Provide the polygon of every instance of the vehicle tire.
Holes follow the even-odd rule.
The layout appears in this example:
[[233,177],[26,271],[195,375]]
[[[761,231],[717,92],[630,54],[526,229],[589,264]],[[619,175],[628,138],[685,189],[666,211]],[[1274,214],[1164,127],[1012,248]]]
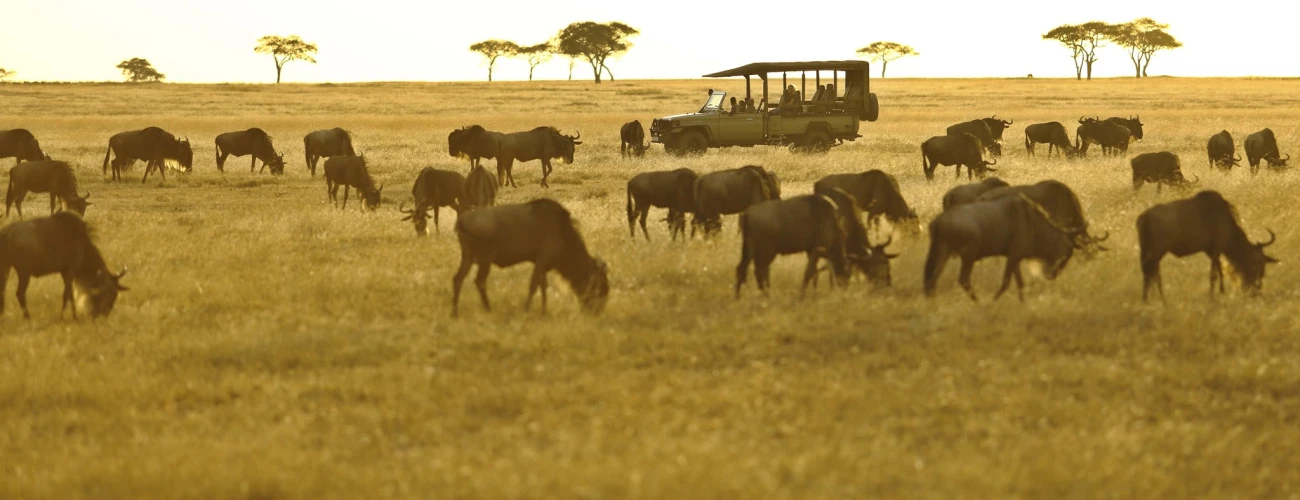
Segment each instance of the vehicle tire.
[[860,119],[863,120],[873,122],[877,121],[879,114],[879,104],[877,96],[875,93],[869,93],[864,112]]
[[708,141],[704,134],[699,131],[694,130],[683,133],[676,142],[681,155],[703,155],[708,147]]
[[803,138],[798,145],[796,151],[808,154],[824,154],[828,152],[831,146],[832,141],[829,135],[825,130],[819,128],[810,130]]

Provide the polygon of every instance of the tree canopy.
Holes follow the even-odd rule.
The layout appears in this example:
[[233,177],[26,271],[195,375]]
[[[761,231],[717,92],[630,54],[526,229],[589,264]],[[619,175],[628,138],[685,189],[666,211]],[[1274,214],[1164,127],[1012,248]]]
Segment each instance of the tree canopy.
[[878,41],[857,50],[858,54],[867,56],[868,59],[880,62],[882,63],[882,68],[881,77],[884,78],[887,68],[889,62],[908,56],[920,55],[912,47],[894,42],[884,41]]
[[470,46],[468,50],[481,54],[487,59],[488,65],[488,82],[492,81],[494,65],[498,58],[504,55],[512,55],[518,53],[521,48],[515,42],[493,39],[476,43]]
[[1055,40],[1071,50],[1076,69],[1076,77],[1081,79],[1085,69],[1088,80],[1091,80],[1093,65],[1098,60],[1097,49],[1103,47],[1107,40],[1111,40],[1117,30],[1116,26],[1104,22],[1095,21],[1076,25],[1063,25],[1055,28],[1041,37],[1046,40]]
[[165,79],[165,75],[157,71],[150,62],[142,58],[133,58],[128,60],[123,61],[116,66],[127,80],[131,82],[158,82]]
[[269,35],[260,38],[257,45],[254,49],[255,53],[271,54],[275,63],[276,71],[276,83],[280,84],[283,65],[294,60],[300,60],[316,64],[313,54],[318,53],[318,47],[314,44],[305,42],[297,35],[285,37]]
[[1147,77],[1147,71],[1152,55],[1157,51],[1181,47],[1182,43],[1165,31],[1170,25],[1159,23],[1150,18],[1140,18],[1130,22],[1115,26],[1111,38],[1113,42],[1127,50],[1131,61],[1135,68],[1135,78]]
[[627,40],[640,32],[634,28],[621,22],[598,23],[590,21],[572,23],[557,34],[556,52],[574,58],[583,58],[592,66],[595,83],[601,83],[602,70],[613,80],[613,76],[606,63],[609,58],[627,51],[633,45]]
[[13,76],[17,71],[0,68],[0,80],[6,79]]
[[515,54],[525,59],[529,66],[529,81],[533,81],[533,76],[534,70],[537,66],[550,60],[554,53],[554,49],[549,41],[537,44],[518,48]]

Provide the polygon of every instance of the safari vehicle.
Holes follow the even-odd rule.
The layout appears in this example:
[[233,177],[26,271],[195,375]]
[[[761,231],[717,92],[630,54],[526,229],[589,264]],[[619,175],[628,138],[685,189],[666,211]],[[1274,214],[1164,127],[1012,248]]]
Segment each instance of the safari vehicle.
[[[713,78],[742,76],[746,80],[744,100],[732,98],[735,102],[728,103],[726,92],[710,89],[708,98],[699,112],[656,118],[650,126],[651,142],[663,144],[667,152],[678,155],[701,154],[708,148],[764,145],[789,146],[792,151],[824,152],[846,140],[853,141],[860,136],[859,121],[876,121],[879,109],[876,95],[869,92],[869,64],[864,60],[801,62],[755,63],[703,76]],[[752,91],[752,80],[755,76],[762,81],[762,96],[755,106]],[[776,73],[780,74],[780,88],[774,93],[769,93],[769,83]],[[788,75],[793,72],[800,72],[797,90]],[[829,79],[823,84],[823,72],[829,72]],[[809,93],[809,75],[813,84]]]

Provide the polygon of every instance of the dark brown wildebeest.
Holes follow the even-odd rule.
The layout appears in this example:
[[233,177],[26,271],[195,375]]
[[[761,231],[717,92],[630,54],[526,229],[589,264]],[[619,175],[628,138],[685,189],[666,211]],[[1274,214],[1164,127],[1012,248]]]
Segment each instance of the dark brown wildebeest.
[[1093,119],[1081,119],[1081,123],[1076,132],[1076,148],[1079,156],[1085,156],[1091,144],[1096,144],[1102,147],[1103,155],[1112,154],[1119,154],[1127,151],[1131,136],[1131,131],[1126,127],[1118,123],[1110,121],[1101,121]]
[[48,160],[49,158],[43,151],[39,143],[32,133],[26,129],[12,129],[10,130],[0,130],[0,158],[15,157],[16,165],[24,160],[31,161]]
[[69,212],[60,212],[48,217],[14,223],[0,230],[0,316],[4,311],[4,300],[10,268],[17,272],[18,281],[16,297],[26,319],[30,319],[27,305],[26,294],[31,278],[59,273],[64,280],[63,311],[71,304],[74,319],[79,307],[93,318],[108,315],[113,308],[119,292],[129,290],[119,282],[126,273],[125,269],[115,275],[109,271],[99,251],[91,240],[88,228],[81,218]]
[[465,181],[465,188],[460,200],[461,209],[466,211],[481,207],[495,206],[495,201],[498,190],[498,183],[497,178],[482,166],[476,166],[470,172]]
[[103,170],[107,175],[112,155],[112,180],[121,180],[121,170],[132,165],[137,160],[145,161],[147,165],[142,181],[143,184],[152,170],[157,169],[164,180],[168,160],[177,162],[186,173],[192,170],[193,153],[189,140],[185,138],[178,139],[172,134],[158,127],[148,127],[144,129],[124,132],[113,135],[110,139],[103,163]]
[[1144,136],[1143,128],[1145,124],[1141,122],[1139,117],[1135,115],[1129,118],[1113,117],[1106,119],[1106,121],[1125,127],[1131,134],[1132,140],[1139,141],[1143,140]]
[[1009,186],[1009,184],[997,177],[991,177],[975,183],[971,183],[957,186],[949,190],[944,196],[942,202],[942,209],[946,211],[957,206],[966,204],[973,203],[984,193],[992,189]]
[[1055,279],[1063,269],[1073,254],[1074,246],[1069,235],[1072,229],[1064,228],[1052,220],[1046,210],[1024,195],[962,205],[941,213],[929,225],[931,243],[924,270],[924,290],[927,296],[933,296],[940,276],[948,260],[955,255],[961,257],[961,268],[958,282],[973,300],[977,300],[971,285],[971,274],[975,263],[987,257],[1000,256],[1007,257],[1002,284],[994,297],[995,301],[1008,289],[1012,278],[1016,281],[1018,295],[1023,302],[1023,281],[1019,267],[1022,260],[1030,259],[1044,262],[1043,273],[1049,279]]
[[[643,157],[646,151],[650,148],[650,143],[645,141],[645,131],[638,119],[623,125],[620,130],[621,143],[620,148],[621,156],[628,157]],[[735,106],[733,97],[733,111]]]
[[256,162],[260,159],[263,163],[263,171],[269,166],[272,175],[283,175],[284,161],[283,154],[276,151],[271,138],[266,132],[259,128],[251,128],[244,131],[229,132],[218,135],[215,140],[215,151],[218,170],[224,172],[224,164],[228,156],[240,157],[251,154],[250,173],[256,168]]
[[498,174],[504,181],[504,175],[501,170],[500,160],[498,156],[500,149],[500,143],[504,134],[497,132],[488,131],[478,124],[467,127],[463,126],[459,129],[452,131],[448,137],[448,145],[449,155],[453,157],[467,159],[471,169],[480,165],[480,159],[484,158],[491,159],[498,158]]
[[1035,152],[1035,144],[1040,143],[1048,143],[1049,147],[1047,153],[1050,158],[1054,148],[1058,155],[1069,157],[1076,156],[1078,151],[1071,142],[1065,126],[1059,122],[1050,122],[1029,125],[1025,127],[1025,146],[1029,155],[1033,156]]
[[694,186],[696,209],[693,219],[692,238],[698,226],[702,226],[706,238],[721,231],[722,225],[722,215],[737,214],[758,203],[771,200],[780,199],[780,186],[776,175],[760,166],[748,165],[740,168],[724,170],[704,174],[698,177]]
[[1187,180],[1181,170],[1180,159],[1175,153],[1167,152],[1145,153],[1134,157],[1131,161],[1133,187],[1135,191],[1145,183],[1153,183],[1157,185],[1157,192],[1160,192],[1162,185],[1189,187],[1199,183],[1199,175],[1192,181]]
[[505,176],[511,186],[515,186],[512,174],[512,168],[515,161],[525,162],[540,159],[543,173],[541,181],[542,187],[549,187],[547,179],[552,170],[551,159],[559,159],[565,164],[572,164],[574,160],[575,146],[581,145],[580,132],[574,136],[563,135],[555,127],[543,126],[530,131],[505,134],[500,142],[501,150],[498,159],[498,176]]
[[[891,286],[891,277],[890,260],[897,258],[897,254],[889,254],[884,250],[892,241],[892,235],[882,244],[872,245],[867,234],[867,228],[862,222],[862,214],[859,208],[859,202],[849,193],[842,189],[831,187],[816,193],[830,198],[837,206],[841,223],[845,234],[845,256],[851,268],[856,267],[866,278],[869,284],[876,285]],[[818,278],[814,277],[813,283],[815,288]]]
[[338,156],[356,156],[350,132],[342,128],[333,128],[333,129],[313,131],[304,137],[304,148],[306,163],[313,177],[315,176],[319,159],[323,157],[327,158]]
[[432,208],[435,230],[439,231],[439,208],[445,206],[449,207],[459,214],[461,210],[460,200],[465,190],[466,181],[464,176],[455,172],[426,167],[418,175],[412,190],[414,208],[408,211],[399,206],[399,211],[407,215],[402,221],[412,221],[418,237],[427,235],[428,210]]
[[69,164],[61,161],[30,161],[14,167],[10,170],[6,199],[5,217],[8,218],[10,205],[16,205],[19,217],[23,217],[21,206],[28,192],[39,193],[50,193],[50,214],[56,211],[56,198],[62,201],[64,205],[79,215],[84,215],[88,205],[89,191],[82,197],[78,192],[78,184],[73,170]]
[[1066,229],[1076,249],[1084,252],[1087,257],[1107,249],[1100,244],[1109,237],[1108,230],[1103,236],[1095,237],[1088,233],[1089,224],[1083,214],[1081,204],[1076,194],[1065,184],[1055,180],[1045,180],[1034,184],[1002,187],[989,190],[981,194],[976,201],[986,201],[1023,195],[1040,207],[1044,208],[1051,219],[1060,228]]
[[1228,131],[1224,130],[1211,136],[1207,143],[1207,151],[1210,167],[1219,167],[1226,170],[1230,170],[1234,166],[1241,166],[1237,163],[1242,159],[1235,154],[1235,145],[1231,135]]
[[340,186],[344,188],[344,200],[341,208],[345,209],[349,194],[349,188],[356,188],[358,192],[364,199],[363,209],[375,210],[380,203],[383,186],[376,188],[368,170],[364,156],[335,156],[327,159],[324,164],[324,172],[327,183],[327,193],[331,201],[338,207],[337,192]]
[[1244,143],[1244,147],[1252,174],[1257,173],[1260,160],[1265,160],[1270,168],[1285,168],[1290,156],[1288,153],[1285,158],[1281,157],[1273,131],[1268,128],[1248,135]]
[[635,238],[635,229],[638,218],[645,238],[649,240],[646,223],[650,208],[654,207],[665,208],[669,210],[668,218],[671,236],[674,241],[680,231],[685,241],[684,215],[696,212],[694,186],[699,174],[688,168],[680,168],[675,170],[667,171],[647,172],[636,175],[627,182],[627,202],[626,206],[630,235]]
[[840,188],[853,197],[858,206],[877,227],[882,216],[892,224],[902,227],[909,231],[919,231],[920,224],[916,212],[908,204],[902,195],[895,177],[882,171],[873,169],[863,173],[843,174],[835,174],[824,177],[814,184],[814,193],[822,193],[834,188]]
[[973,120],[953,125],[947,128],[946,135],[950,136],[959,137],[963,134],[969,134],[977,139],[982,150],[987,150],[993,158],[1001,157],[1001,146],[994,135],[990,126],[983,120]]
[[472,266],[478,267],[475,283],[485,310],[491,310],[486,287],[492,265],[504,268],[524,262],[534,263],[525,310],[530,308],[534,293],[540,288],[543,314],[547,306],[547,273],[554,268],[569,282],[585,311],[597,314],[604,308],[609,292],[608,269],[604,261],[590,254],[568,211],[555,200],[538,199],[525,203],[494,206],[466,212],[457,220],[456,231],[462,252],[460,265],[453,278],[452,317],[458,316],[458,303],[462,285]]
[[984,122],[990,129],[991,134],[994,141],[1001,142],[1003,139],[1005,129],[1014,123],[1014,120],[1004,120],[997,118],[996,114],[992,116],[993,117],[980,119],[980,121]]
[[1270,240],[1262,243],[1251,243],[1238,222],[1235,208],[1216,191],[1202,191],[1190,198],[1157,205],[1143,212],[1137,219],[1143,281],[1143,302],[1147,301],[1149,290],[1154,284],[1164,302],[1162,280],[1160,274],[1160,262],[1165,254],[1171,253],[1180,258],[1197,253],[1204,253],[1210,258],[1210,294],[1213,299],[1217,279],[1221,295],[1224,291],[1221,256],[1226,258],[1248,292],[1256,294],[1261,290],[1266,264],[1279,262],[1264,253],[1264,248],[1276,241],[1275,234],[1269,229]]
[[968,179],[975,175],[982,179],[987,173],[998,171],[988,166],[996,165],[997,161],[985,161],[982,156],[980,141],[976,136],[969,134],[963,134],[958,136],[950,135],[933,137],[925,141],[921,146],[924,172],[927,180],[933,180],[935,170],[940,166],[956,166],[956,175],[959,179],[961,167],[966,166],[968,170]]
[[739,299],[741,287],[746,280],[751,262],[753,262],[755,279],[760,290],[766,295],[770,284],[770,267],[776,256],[805,252],[808,258],[801,289],[801,298],[817,273],[817,264],[820,259],[828,259],[835,277],[831,284],[845,284],[851,275],[845,248],[847,237],[839,206],[829,196],[814,194],[782,200],[769,200],[749,207],[739,217],[742,246],[741,258],[736,270],[735,297]]

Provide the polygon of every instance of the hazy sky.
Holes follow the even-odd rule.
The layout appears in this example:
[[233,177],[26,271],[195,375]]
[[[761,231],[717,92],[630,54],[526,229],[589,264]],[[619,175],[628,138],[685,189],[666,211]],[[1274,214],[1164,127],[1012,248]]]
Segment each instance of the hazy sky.
[[[1228,3],[1212,9],[1184,1],[1092,0],[1084,2],[1042,0],[985,2],[830,2],[833,8],[820,8],[825,2],[787,2],[782,5],[811,6],[808,20],[756,6],[777,4],[745,2],[736,8],[716,2],[609,0],[532,0],[528,1],[270,0],[171,1],[155,0],[5,0],[5,25],[0,31],[0,67],[18,70],[18,80],[121,80],[116,63],[136,56],[148,59],[173,82],[274,82],[272,58],[251,52],[258,36],[297,34],[319,46],[318,64],[292,62],[285,68],[285,82],[425,80],[484,80],[487,69],[481,57],[466,50],[474,42],[497,37],[525,44],[540,43],[574,20],[623,21],[641,30],[631,51],[610,65],[617,78],[687,78],[752,62],[856,58],[854,50],[878,39],[912,44],[922,55],[892,63],[889,75],[901,77],[1073,76],[1067,50],[1040,37],[1056,25],[1090,21],[1125,22],[1144,15],[1172,25],[1170,31],[1186,46],[1156,55],[1149,69],[1152,75],[1201,76],[1300,76],[1300,60],[1281,47],[1292,48],[1292,5],[1278,1]],[[1132,65],[1121,48],[1104,47],[1095,74],[1102,76],[1132,76]],[[497,80],[527,79],[526,63],[502,59],[494,73]],[[537,69],[538,79],[566,79],[567,61],[558,57]],[[592,70],[580,62],[573,77],[590,79]]]

